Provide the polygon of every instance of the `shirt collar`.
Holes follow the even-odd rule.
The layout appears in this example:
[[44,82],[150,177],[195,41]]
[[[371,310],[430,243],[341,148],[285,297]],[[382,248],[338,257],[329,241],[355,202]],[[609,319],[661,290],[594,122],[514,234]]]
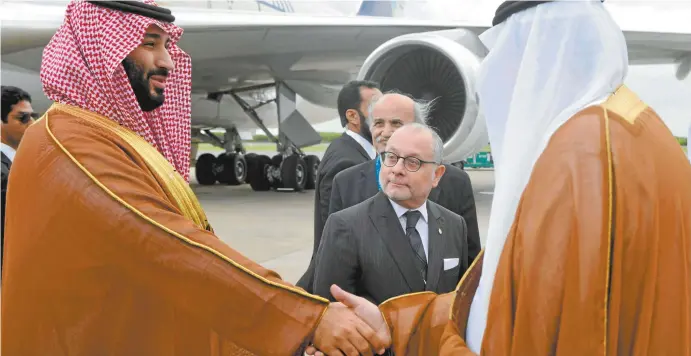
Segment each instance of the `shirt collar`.
[[428,212],[426,207],[427,201],[424,202],[420,207],[413,209],[408,209],[400,205],[389,198],[389,200],[395,212],[397,217],[400,218],[407,212],[411,210],[415,210],[420,211],[423,220],[427,223],[428,219]]
[[0,143],[0,151],[6,155],[8,157],[10,161],[13,161],[16,153],[16,150],[10,146],[4,143]]
[[373,159],[377,157],[376,152],[371,142],[369,142],[363,137],[359,134],[352,131],[348,129],[346,129],[345,133],[355,140],[359,144],[363,147],[371,159]]

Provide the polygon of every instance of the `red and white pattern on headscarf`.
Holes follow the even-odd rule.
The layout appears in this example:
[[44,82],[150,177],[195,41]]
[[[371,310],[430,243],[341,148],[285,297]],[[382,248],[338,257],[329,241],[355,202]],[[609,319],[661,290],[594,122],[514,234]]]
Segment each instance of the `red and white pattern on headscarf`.
[[[44,92],[52,101],[79,107],[102,115],[137,133],[160,151],[185,180],[189,180],[189,168],[191,137],[191,58],[176,45],[183,32],[180,27],[139,15],[109,9],[79,0],[70,2],[67,8],[64,22],[44,50],[40,74]],[[150,112],[142,112],[122,64],[125,57],[140,45],[146,30],[151,24],[157,25],[170,36],[171,45],[168,51],[176,67],[169,73],[166,83],[164,104]],[[156,5],[152,0],[144,0],[146,4]]]

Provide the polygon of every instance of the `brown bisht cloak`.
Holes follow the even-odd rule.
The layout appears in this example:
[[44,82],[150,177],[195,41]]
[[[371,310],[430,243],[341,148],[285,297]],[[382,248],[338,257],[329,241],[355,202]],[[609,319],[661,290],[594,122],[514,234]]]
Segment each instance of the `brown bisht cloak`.
[[[535,165],[520,202],[499,263],[493,286],[487,323],[482,345],[482,355],[662,355],[691,356],[691,167],[677,141],[655,112],[626,87],[622,87],[601,105],[584,109],[564,124],[553,136]],[[451,317],[441,337],[437,339],[441,310],[429,308],[449,296],[415,295],[385,302],[381,307],[393,329],[396,355],[473,355],[464,342],[469,307],[478,284],[482,266],[482,253],[461,281],[455,293]],[[400,318],[401,310],[408,318]]]
[[27,131],[12,169],[7,204],[6,254],[2,293],[2,354],[10,355],[290,355],[309,339],[329,302],[283,282],[275,272],[265,269],[233,250],[214,235],[198,202],[187,184],[158,151],[134,133],[99,115],[71,106],[54,104],[43,117]]

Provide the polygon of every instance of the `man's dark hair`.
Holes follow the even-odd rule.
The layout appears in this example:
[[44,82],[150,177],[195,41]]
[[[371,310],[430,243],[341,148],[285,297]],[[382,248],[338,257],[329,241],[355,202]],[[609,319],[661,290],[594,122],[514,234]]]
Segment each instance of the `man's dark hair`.
[[0,118],[4,123],[8,123],[8,115],[11,111],[13,106],[17,104],[22,101],[31,102],[31,96],[25,91],[19,88],[12,86],[1,86],[1,114]]
[[[342,127],[346,126],[348,122],[346,115],[346,111],[350,109],[356,110],[360,113],[360,107],[362,100],[360,89],[363,87],[371,89],[379,89],[379,84],[373,81],[359,80],[354,80],[345,84],[339,93],[337,100],[337,107],[341,121]],[[366,112],[361,114],[366,115]]]

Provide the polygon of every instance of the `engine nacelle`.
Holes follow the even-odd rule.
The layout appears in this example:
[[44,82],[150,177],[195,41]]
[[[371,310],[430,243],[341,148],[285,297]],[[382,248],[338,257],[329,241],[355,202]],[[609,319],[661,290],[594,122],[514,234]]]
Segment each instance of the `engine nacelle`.
[[444,142],[444,159],[448,162],[456,162],[465,159],[487,145],[488,137],[484,117],[480,114],[476,91],[476,74],[480,63],[487,51],[475,33],[464,29],[457,29],[404,35],[391,39],[376,49],[365,61],[358,75],[358,79],[375,81],[380,84],[382,91],[395,90],[408,94],[417,99],[430,100],[436,99],[429,113],[428,124],[435,129]]

